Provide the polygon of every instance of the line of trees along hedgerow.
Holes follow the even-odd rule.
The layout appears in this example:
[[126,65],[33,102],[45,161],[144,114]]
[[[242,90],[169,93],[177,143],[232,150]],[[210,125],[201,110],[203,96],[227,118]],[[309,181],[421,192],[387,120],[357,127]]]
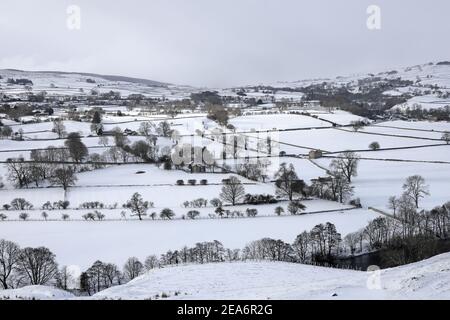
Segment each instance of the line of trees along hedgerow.
[[346,257],[356,254],[378,250],[382,258],[392,265],[400,265],[424,259],[439,253],[439,242],[449,238],[450,226],[450,202],[429,211],[423,210],[418,212],[413,199],[408,199],[406,195],[398,200],[395,218],[387,217],[380,217],[372,221],[362,230],[349,234],[343,238],[333,223],[318,224],[309,231],[305,231],[298,235],[292,243],[287,243],[281,240],[266,238],[252,242],[241,249],[227,249],[218,241],[198,243],[194,246],[168,251],[160,256],[150,255],[142,262],[136,257],[129,258],[121,270],[116,264],[97,261],[82,273],[79,279],[75,279],[67,267],[59,268],[54,254],[46,247],[21,249],[16,243],[0,239],[0,284],[4,289],[21,287],[29,285],[52,285],[66,290],[73,289],[74,280],[81,293],[91,295],[112,286],[123,284],[152,269],[173,265],[259,260],[274,261],[330,266],[339,265],[339,258]]
[[[171,169],[172,165],[170,161],[170,148],[164,148],[160,150],[156,144],[158,137],[154,132],[163,137],[170,137],[173,131],[168,122],[162,122],[157,126],[147,122],[142,122],[139,132],[146,138],[131,144],[125,133],[118,127],[112,130],[113,145],[111,145],[107,136],[99,135],[99,145],[107,149],[102,153],[89,153],[89,150],[83,142],[78,132],[67,133],[63,122],[56,120],[53,130],[60,138],[65,138],[64,147],[49,146],[45,149],[31,150],[29,162],[22,157],[7,159],[6,164],[8,179],[18,188],[38,187],[47,181],[52,185],[66,189],[75,184],[77,180],[76,173],[104,168],[106,163],[116,163],[143,162],[161,164],[167,169]],[[101,120],[94,116],[92,125],[92,129],[98,133],[102,132]],[[70,161],[74,163],[68,165]]]
[[[213,199],[209,202],[216,208],[215,213],[221,217],[225,215],[228,217],[232,214],[223,209],[223,205],[252,204],[252,205],[277,203],[279,199],[286,199],[291,202],[288,207],[288,211],[292,214],[298,214],[306,208],[299,201],[310,196],[344,203],[349,200],[353,193],[351,182],[352,177],[356,176],[359,158],[354,152],[344,152],[341,158],[333,160],[328,171],[329,177],[324,179],[317,179],[309,186],[299,178],[292,164],[282,163],[274,176],[274,183],[276,187],[276,196],[259,194],[249,194],[245,192],[245,187],[235,175],[221,181],[223,186],[218,199]],[[62,186],[64,190],[75,184],[77,178],[75,174],[76,166],[68,166],[52,162],[48,164],[49,159],[62,161],[66,157],[70,157],[67,149],[51,148],[33,151],[30,157],[37,162],[11,161],[7,162],[8,178],[16,183],[17,187],[26,187],[33,182],[37,187],[46,178],[53,185]],[[263,176],[254,172],[263,172],[257,169],[262,164],[258,163],[247,164],[245,172],[253,172],[252,177],[241,172],[243,176],[257,180]],[[146,210],[154,206],[143,206],[146,202],[142,200],[142,209],[135,210],[129,204],[123,207],[130,209],[141,219],[146,215]],[[183,202],[183,207],[202,207],[197,204],[201,199],[204,204],[205,198]],[[76,149],[84,150],[78,136],[75,135],[69,144],[74,143]],[[79,165],[80,171],[95,169],[100,165],[90,168],[85,165]],[[42,208],[48,210],[55,208],[47,203]],[[247,213],[248,217],[258,214],[253,211]],[[14,206],[3,204],[4,210]],[[134,201],[142,196],[138,195],[133,195]],[[202,179],[201,184],[205,185],[209,182]],[[190,180],[190,185],[195,184],[196,180]],[[82,156],[78,155],[77,159],[81,162]],[[100,208],[111,207],[101,204]],[[184,185],[179,180],[176,185]],[[174,215],[164,215],[170,219]],[[67,203],[62,209],[69,208]],[[282,210],[277,210],[279,216]],[[190,217],[196,217],[191,212]],[[152,219],[156,218],[153,213]],[[358,204],[356,200],[352,202]],[[28,208],[18,208],[23,210]]]

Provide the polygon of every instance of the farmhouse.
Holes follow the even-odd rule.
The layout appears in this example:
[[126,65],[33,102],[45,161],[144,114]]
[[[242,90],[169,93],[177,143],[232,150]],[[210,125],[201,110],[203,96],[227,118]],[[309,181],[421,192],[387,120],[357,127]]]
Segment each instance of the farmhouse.
[[309,159],[317,159],[322,158],[323,154],[321,150],[311,150],[309,153]]
[[188,166],[189,169],[191,173],[204,173],[206,172],[206,168],[205,164],[193,163],[192,161]]

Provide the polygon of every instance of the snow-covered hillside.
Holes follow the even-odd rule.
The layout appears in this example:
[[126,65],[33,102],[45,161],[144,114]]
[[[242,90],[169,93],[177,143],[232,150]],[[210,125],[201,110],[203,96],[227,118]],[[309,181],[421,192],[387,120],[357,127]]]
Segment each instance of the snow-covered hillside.
[[66,291],[51,287],[45,286],[41,286],[38,285],[34,286],[30,286],[17,289],[13,289],[0,291],[0,300],[57,300],[70,299],[75,297],[74,295]]
[[168,268],[153,271],[125,285],[111,288],[96,294],[94,298],[101,299],[105,298],[114,299],[149,299],[166,292],[170,299],[378,299],[450,299],[450,254],[444,254],[424,261],[400,267],[378,271],[365,272],[317,267],[297,264],[257,262],[199,265]]
[[[95,299],[162,299],[161,296],[167,296],[167,299],[191,299],[195,300],[212,299],[222,300],[231,299],[280,299],[284,300],[305,299],[444,299],[450,299],[450,254],[444,254],[424,261],[400,267],[378,271],[365,272],[318,267],[297,264],[270,262],[253,262],[225,263],[171,267],[154,270],[124,285],[113,287],[98,293],[90,298]],[[33,286],[20,289],[0,291],[0,299],[77,299],[73,295],[50,287]]]
[[[389,80],[396,79],[409,80],[414,82],[417,87],[416,89],[414,86],[406,88],[407,91],[411,90],[420,89],[420,85],[427,86],[431,85],[449,89],[450,87],[450,64],[443,62],[435,62],[400,68],[396,70],[391,70],[374,74],[358,74],[343,76],[342,75],[335,78],[307,79],[291,82],[278,82],[270,85],[277,87],[304,87],[315,84],[320,84],[325,83],[338,86],[356,86],[360,80],[369,79],[374,77],[378,77]],[[405,88],[401,90],[395,90],[392,92],[386,92],[387,94],[394,95],[405,92]]]
[[15,85],[11,85],[7,83],[8,78],[17,79],[28,79],[33,82],[32,91],[36,93],[43,91],[50,95],[57,95],[62,96],[69,95],[89,95],[90,91],[94,89],[101,93],[112,91],[118,92],[123,96],[128,96],[131,94],[141,94],[148,97],[160,98],[165,97],[169,99],[182,99],[188,97],[194,89],[188,86],[178,86],[150,80],[133,78],[118,76],[108,76],[85,73],[72,73],[47,71],[43,72],[38,72],[5,69],[7,70],[0,70],[0,75],[4,78],[0,80],[0,89],[4,94],[11,95],[19,95],[27,92],[26,86]]

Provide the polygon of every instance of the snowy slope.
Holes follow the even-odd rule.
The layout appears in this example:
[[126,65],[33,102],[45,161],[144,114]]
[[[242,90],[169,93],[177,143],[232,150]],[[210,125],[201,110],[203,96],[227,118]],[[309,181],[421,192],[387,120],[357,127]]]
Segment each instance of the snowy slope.
[[[0,74],[3,78],[0,82],[1,90],[8,95],[17,95],[27,91],[24,86],[16,85],[9,85],[6,83],[8,78],[25,78],[33,81],[32,92],[46,91],[50,95],[88,95],[92,89],[97,90],[102,93],[111,91],[111,90],[120,92],[122,96],[127,96],[131,94],[141,94],[150,97],[166,97],[170,99],[181,99],[187,97],[195,89],[187,86],[177,86],[150,80],[133,78],[118,76],[109,76],[85,73],[76,73],[45,71],[26,71],[6,69],[0,70]],[[88,79],[94,80],[94,83],[87,82]]]
[[262,262],[236,263],[229,263],[175,267],[171,267],[153,271],[125,285],[111,288],[97,294],[94,298],[101,299],[106,298],[119,299],[149,299],[166,292],[170,299],[450,299],[450,254],[444,254],[418,263],[391,269],[375,272],[367,272],[333,269],[295,264]]
[[[225,263],[171,267],[154,270],[124,285],[110,288],[94,295],[91,299],[154,299],[164,294],[170,299],[191,299],[195,300],[210,299],[220,300],[235,299],[274,299],[291,300],[342,299],[346,300],[369,299],[377,300],[386,299],[434,299],[439,300],[450,299],[450,254],[446,253],[414,264],[379,271],[365,272],[318,267],[298,264],[271,262],[253,262]],[[19,289],[0,291],[0,299],[78,299],[71,294],[54,288],[40,286],[32,286]]]
[[0,290],[0,300],[29,300],[31,299],[36,300],[58,300],[74,298],[74,295],[68,292],[58,289],[52,287],[42,286],[29,286],[24,288],[5,290]]
[[406,92],[412,92],[416,90],[421,90],[420,86],[437,86],[441,88],[450,88],[450,64],[439,64],[439,62],[430,63],[400,68],[374,74],[356,74],[345,76],[339,76],[335,78],[307,79],[291,82],[279,82],[271,84],[274,87],[289,87],[293,88],[325,83],[336,86],[357,86],[359,80],[368,79],[372,77],[379,77],[383,79],[398,79],[414,81],[415,85],[410,87],[389,91],[384,94],[397,95]]

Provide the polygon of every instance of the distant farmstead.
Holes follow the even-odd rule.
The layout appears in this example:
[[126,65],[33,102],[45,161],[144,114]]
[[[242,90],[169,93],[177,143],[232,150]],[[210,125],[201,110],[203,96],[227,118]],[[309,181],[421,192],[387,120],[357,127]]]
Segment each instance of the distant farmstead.
[[309,153],[309,159],[318,159],[323,157],[323,152],[320,150],[311,150]]
[[191,173],[205,173],[206,171],[206,165],[204,164],[194,163],[190,163],[188,166],[189,169]]

